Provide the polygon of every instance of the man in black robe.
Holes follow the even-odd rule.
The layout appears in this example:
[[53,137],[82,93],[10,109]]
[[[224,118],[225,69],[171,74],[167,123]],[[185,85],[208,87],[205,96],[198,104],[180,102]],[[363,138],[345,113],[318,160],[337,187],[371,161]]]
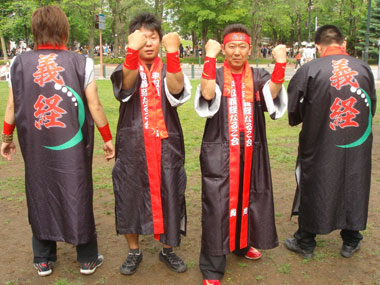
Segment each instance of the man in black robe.
[[[161,24],[154,16],[148,13],[143,13],[133,18],[129,28],[128,47],[125,63],[116,68],[111,77],[115,96],[120,102],[120,111],[116,143],[116,160],[113,172],[113,180],[116,205],[115,210],[117,233],[125,235],[129,248],[128,256],[120,269],[120,273],[129,275],[134,273],[142,259],[142,253],[139,246],[139,235],[151,234],[164,245],[158,256],[164,262],[175,272],[184,272],[187,266],[174,252],[172,248],[180,245],[181,235],[186,233],[186,216],[185,199],[186,177],[184,166],[184,146],[182,130],[176,108],[189,99],[191,86],[187,78],[182,73],[178,56],[179,38],[176,33],[170,33],[162,37]],[[167,64],[163,64],[158,54],[160,49],[161,39],[167,53]]]
[[16,145],[12,142],[12,134],[16,123],[19,142],[25,165],[25,181],[29,220],[33,234],[32,242],[35,268],[40,276],[46,276],[52,274],[52,265],[57,259],[57,241],[63,241],[75,245],[77,250],[77,259],[81,264],[80,273],[91,274],[103,263],[103,256],[98,254],[97,240],[93,210],[92,160],[94,137],[93,130],[95,121],[104,140],[103,147],[107,161],[114,157],[112,138],[104,111],[98,97],[94,73],[93,61],[66,49],[69,32],[69,25],[66,15],[59,7],[47,6],[38,9],[33,13],[31,25],[35,43],[35,50],[23,53],[15,58],[11,66],[11,83],[4,121],[1,150],[1,155],[10,161]]
[[[264,111],[268,111],[272,119],[280,118],[285,112],[287,102],[286,93],[282,85],[284,81],[286,61],[286,47],[282,45],[276,47],[273,51],[276,63],[272,76],[263,69],[251,69],[247,61],[252,49],[248,29],[239,23],[226,27],[223,33],[223,46],[213,40],[209,40],[206,46],[206,57],[200,86],[197,91],[195,102],[195,108],[199,115],[207,118],[201,149],[200,159],[202,175],[202,245],[199,264],[205,284],[220,284],[220,280],[224,275],[227,253],[232,252],[250,259],[258,259],[262,254],[255,248],[268,249],[276,247],[278,243],[274,217],[273,193],[266,136]],[[225,57],[224,67],[216,70],[216,58],[221,48]]]
[[342,257],[351,257],[360,247],[362,236],[359,231],[366,228],[370,188],[371,168],[372,133],[371,129],[372,119],[376,109],[376,96],[373,76],[370,67],[360,60],[349,56],[345,50],[345,42],[341,32],[337,27],[330,25],[319,27],[315,36],[315,43],[320,57],[302,66],[293,77],[288,87],[289,101],[289,124],[293,126],[302,123],[302,129],[299,136],[299,144],[296,171],[297,189],[292,212],[299,215],[299,227],[293,238],[286,239],[285,244],[289,250],[296,252],[305,258],[312,258],[316,245],[315,238],[316,234],[326,234],[340,228],[343,241],[341,252]]

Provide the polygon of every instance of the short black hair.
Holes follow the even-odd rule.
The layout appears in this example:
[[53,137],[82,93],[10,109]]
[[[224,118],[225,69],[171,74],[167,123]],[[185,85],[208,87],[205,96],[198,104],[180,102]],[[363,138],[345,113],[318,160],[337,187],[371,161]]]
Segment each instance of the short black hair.
[[130,34],[137,30],[138,30],[142,27],[152,31],[157,31],[161,42],[163,34],[162,36],[161,22],[152,14],[147,12],[144,12],[134,17],[129,26],[129,32]]
[[230,24],[224,29],[222,34],[222,38],[223,40],[225,36],[231,33],[243,33],[249,36],[251,36],[250,35],[249,31],[247,27],[241,24]]
[[327,46],[331,44],[339,44],[339,45],[343,44],[344,40],[344,39],[343,35],[339,28],[333,25],[325,25],[317,29],[315,36],[315,44],[319,44]]

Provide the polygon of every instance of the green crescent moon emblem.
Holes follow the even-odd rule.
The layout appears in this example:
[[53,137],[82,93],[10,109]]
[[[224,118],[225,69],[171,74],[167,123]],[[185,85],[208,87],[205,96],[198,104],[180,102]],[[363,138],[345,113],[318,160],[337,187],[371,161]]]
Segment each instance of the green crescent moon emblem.
[[66,142],[60,145],[56,146],[42,146],[48,149],[55,150],[64,150],[73,147],[79,143],[83,138],[82,129],[81,131],[85,118],[85,111],[83,102],[81,98],[73,89],[68,86],[64,86],[68,88],[68,90],[72,92],[76,99],[78,104],[78,115],[79,129],[75,136],[73,138]]
[[361,91],[365,94],[368,104],[369,112],[368,125],[366,130],[364,134],[357,140],[349,144],[343,145],[336,145],[337,147],[344,148],[352,148],[360,145],[364,143],[367,139],[371,133],[372,131],[371,124],[372,126],[372,118],[371,105],[371,101],[368,94],[362,89],[360,88]]

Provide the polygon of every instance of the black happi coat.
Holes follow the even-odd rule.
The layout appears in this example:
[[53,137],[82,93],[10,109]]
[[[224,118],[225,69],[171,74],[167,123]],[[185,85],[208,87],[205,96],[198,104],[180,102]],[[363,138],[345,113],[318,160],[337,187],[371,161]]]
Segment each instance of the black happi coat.
[[[299,136],[299,144],[296,175],[298,184],[292,212],[299,215],[299,227],[305,231],[318,234],[326,234],[336,229],[363,230],[366,226],[368,211],[371,171],[371,156],[372,144],[371,119],[375,112],[376,106],[376,96],[373,76],[370,68],[360,60],[344,55],[330,55],[313,61],[304,65],[299,69],[290,82],[288,89],[289,99],[289,124],[293,126],[302,123],[302,129]],[[346,59],[350,68],[358,73],[355,78],[360,88],[367,92],[371,105],[371,109],[366,103],[367,98],[360,89],[345,85],[339,90],[332,86],[333,68],[331,62]],[[348,102],[350,97],[357,101],[352,107],[360,113],[351,119],[359,125],[355,127],[344,126],[346,119],[355,111],[348,111],[337,107],[343,104],[341,100]],[[342,127],[331,125],[335,123],[344,123]],[[343,113],[339,120],[336,115],[338,111]],[[358,145],[349,147],[356,140]],[[369,136],[365,139],[366,130]],[[334,105],[336,99],[339,105]]]
[[[229,252],[229,188],[229,161],[230,157],[228,123],[227,97],[222,95],[219,111],[211,118],[207,119],[202,142],[200,158],[202,175],[202,250],[205,254],[217,256],[223,255]],[[263,87],[270,78],[270,74],[263,69],[252,69],[254,84],[254,100],[253,104],[254,122],[254,130],[251,180],[248,217],[248,246],[263,249],[269,249],[278,246],[274,215],[273,194],[269,158],[266,136],[266,132],[264,112],[266,108],[262,92]],[[216,82],[222,91],[224,84],[224,75],[223,68],[218,68],[216,75]],[[256,91],[260,91],[260,102],[256,99]]]
[[[116,141],[116,160],[112,175],[113,175],[114,192],[116,201],[115,210],[117,234],[133,233],[140,234],[153,234],[154,232],[150,191],[143,130],[139,88],[141,81],[139,74],[134,88],[127,90],[122,90],[122,65],[119,65],[112,74],[111,79],[113,83],[114,95],[120,102],[119,117]],[[161,194],[164,228],[165,233],[160,235],[160,241],[171,246],[179,246],[181,239],[181,234],[186,234],[186,212],[185,201],[186,175],[184,167],[185,156],[183,134],[176,108],[171,106],[166,96],[164,85],[164,80],[166,76],[166,65],[164,65],[161,75],[161,103],[164,118],[169,137],[161,141]],[[121,101],[129,96],[132,97],[126,102]]]
[[[59,50],[40,50],[24,53],[16,57],[11,70],[11,75],[17,131],[21,150],[25,163],[25,180],[29,222],[34,236],[40,240],[63,241],[76,245],[86,243],[96,237],[92,199],[93,194],[92,179],[93,121],[89,112],[84,92],[85,70],[86,58],[71,51]],[[65,85],[73,89],[78,95],[80,100],[74,99],[74,95],[67,89],[55,87],[55,81],[46,82],[42,87],[34,81],[33,75],[37,70],[39,54],[47,55],[53,53],[58,55],[55,62],[66,70],[58,74],[63,78]],[[45,127],[49,120],[46,116],[45,125],[40,125],[40,131],[36,126],[44,117],[35,117],[36,113],[42,110],[43,104],[36,103],[40,95],[48,98],[52,98],[55,94],[63,98],[56,106],[66,111],[58,120],[66,125],[64,128],[58,127]],[[83,139],[77,144],[69,148],[61,150],[55,150],[49,149],[43,146],[58,146],[70,140],[80,130],[78,114],[85,115],[82,131]],[[80,107],[79,101],[83,102],[83,108]],[[44,109],[48,109],[49,105],[45,104]],[[55,112],[49,112],[44,115],[50,115]]]

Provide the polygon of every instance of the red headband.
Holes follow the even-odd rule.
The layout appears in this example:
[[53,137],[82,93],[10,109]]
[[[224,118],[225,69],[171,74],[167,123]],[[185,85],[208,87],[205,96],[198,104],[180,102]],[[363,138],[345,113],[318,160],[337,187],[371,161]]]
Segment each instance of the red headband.
[[243,33],[228,33],[224,38],[223,44],[225,45],[230,42],[233,41],[242,41],[246,42],[250,45],[251,43],[250,38],[247,34]]

